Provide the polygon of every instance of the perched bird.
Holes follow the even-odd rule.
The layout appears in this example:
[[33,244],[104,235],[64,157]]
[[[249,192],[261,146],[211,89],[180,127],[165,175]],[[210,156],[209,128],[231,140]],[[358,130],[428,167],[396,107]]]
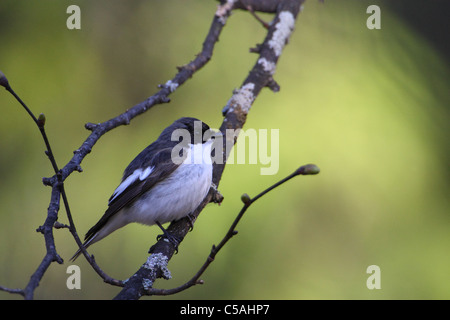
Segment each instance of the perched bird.
[[[174,240],[161,224],[184,218],[197,208],[209,191],[212,181],[212,170],[211,151],[213,140],[213,134],[208,125],[195,118],[184,117],[179,119],[163,130],[158,139],[143,150],[128,166],[125,170],[120,184],[109,199],[108,208],[98,222],[87,232],[83,246],[87,247],[109,235],[114,231],[132,222],[136,222],[150,226],[156,224],[163,230],[165,236],[173,243]],[[75,260],[81,253],[80,248],[70,260]]]

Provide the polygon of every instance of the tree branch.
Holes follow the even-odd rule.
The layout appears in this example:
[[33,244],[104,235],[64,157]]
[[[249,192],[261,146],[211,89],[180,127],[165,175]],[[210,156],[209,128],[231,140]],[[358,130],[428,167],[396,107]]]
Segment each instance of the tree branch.
[[[282,50],[287,42],[294,27],[295,21],[304,0],[282,0],[280,1],[243,1],[246,6],[250,5],[254,10],[267,12],[269,3],[273,5],[270,12],[276,13],[263,44],[260,45],[259,58],[240,88],[234,92],[223,111],[224,119],[220,128],[222,135],[224,149],[222,151],[223,163],[214,163],[213,170],[213,185],[218,186],[231,148],[236,142],[234,137],[227,137],[226,130],[231,129],[237,130],[243,128],[248,113],[255,99],[263,88],[272,82],[278,60]],[[137,299],[151,291],[150,289],[157,278],[168,278],[167,264],[175,252],[172,245],[161,239],[153,247],[153,253],[134,275],[128,279],[124,287],[115,298],[119,300],[128,299]],[[190,219],[185,218],[170,224],[167,230],[182,241],[190,229],[191,223]],[[219,6],[213,21],[221,20],[220,16],[223,12],[223,8],[230,10],[241,7],[243,2],[230,0]],[[208,194],[192,215],[194,222],[207,204],[213,199],[216,192],[212,187]]]
[[[191,77],[211,59],[214,46],[232,10],[239,9],[249,10],[256,18],[256,11],[276,13],[271,25],[264,25],[269,28],[264,42],[258,48],[259,58],[240,88],[234,92],[223,110],[224,119],[220,128],[224,147],[222,151],[223,163],[215,163],[213,170],[213,184],[218,187],[231,147],[236,143],[235,137],[226,137],[226,129],[243,129],[249,110],[262,88],[267,87],[276,92],[280,88],[273,78],[279,57],[293,29],[297,15],[304,0],[226,0],[219,5],[201,51],[193,61],[179,68],[174,78],[159,86],[160,90],[155,94],[144,101],[134,106],[118,116],[99,124],[88,123],[84,126],[92,132],[79,148],[75,150],[72,158],[62,169],[58,167],[45,132],[45,117],[42,113],[37,119],[32,112],[11,88],[6,78],[0,71],[0,85],[4,86],[24,107],[38,127],[46,146],[46,151],[55,173],[51,178],[43,178],[44,184],[52,187],[51,197],[45,222],[37,231],[43,233],[47,251],[41,263],[31,277],[25,289],[11,289],[0,286],[0,290],[23,295],[27,299],[33,298],[34,293],[51,262],[64,262],[57,253],[53,235],[53,228],[57,222],[61,196],[69,221],[69,229],[85,257],[97,273],[108,283],[124,287],[115,299],[137,299],[143,295],[151,293],[154,281],[158,278],[170,278],[170,273],[166,267],[174,252],[173,247],[163,240],[158,241],[153,248],[153,253],[135,274],[126,281],[115,280],[104,273],[95,262],[94,257],[89,255],[82,245],[75,228],[66,194],[64,190],[64,181],[75,171],[82,172],[81,163],[99,139],[106,133],[119,126],[129,124],[131,120],[158,104],[170,102],[168,96]],[[170,225],[167,230],[182,240],[191,227],[191,221],[185,218]],[[193,214],[195,220],[206,205],[212,201],[220,201],[220,196],[216,188],[211,188],[210,192]],[[198,279],[188,285],[200,283]],[[217,251],[212,252],[210,258],[215,256]],[[257,197],[249,201],[256,201]]]
[[16,98],[28,113],[39,128],[47,148],[46,153],[56,174],[50,178],[43,178],[43,184],[52,187],[52,195],[46,221],[37,231],[43,232],[48,252],[31,278],[25,290],[15,289],[9,289],[0,285],[0,290],[22,294],[27,299],[32,299],[34,292],[48,267],[54,260],[62,264],[62,259],[57,255],[54,243],[52,227],[57,220],[58,216],[60,196],[62,195],[70,225],[69,229],[81,251],[93,268],[105,282],[122,287],[124,282],[112,278],[105,274],[96,263],[94,257],[88,254],[77,234],[70,211],[69,204],[64,189],[64,182],[73,171],[82,172],[81,162],[91,151],[96,142],[106,133],[121,125],[128,125],[131,120],[158,104],[171,102],[168,96],[189,79],[211,59],[214,46],[217,41],[226,19],[230,12],[226,10],[220,18],[214,20],[204,41],[202,50],[193,61],[179,68],[174,78],[159,86],[160,90],[157,93],[118,116],[99,124],[87,123],[84,127],[93,132],[74,153],[72,159],[60,170],[57,165],[44,129],[45,121],[45,116],[42,114],[37,118],[13,90],[4,74],[0,70],[0,84]]
[[246,194],[242,195],[241,199],[244,204],[225,236],[217,246],[213,245],[211,251],[206,260],[197,273],[186,283],[178,287],[171,289],[156,289],[152,288],[147,291],[147,295],[170,295],[178,293],[187,289],[195,285],[205,283],[200,278],[209,266],[215,259],[216,255],[231,238],[238,233],[236,229],[237,226],[247,209],[256,201],[267,193],[291,179],[299,175],[311,175],[318,174],[320,170],[316,165],[308,164],[310,165],[305,165],[299,168],[291,174],[263,191],[252,199]]

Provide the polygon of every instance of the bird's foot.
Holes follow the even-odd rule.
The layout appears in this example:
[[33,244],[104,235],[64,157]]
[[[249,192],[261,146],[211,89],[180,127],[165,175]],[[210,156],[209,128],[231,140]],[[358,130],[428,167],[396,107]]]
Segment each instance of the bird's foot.
[[[157,239],[157,241],[161,240],[163,238],[167,239],[168,242],[172,244],[175,250],[175,253],[178,253],[178,246],[182,239],[171,234],[158,222],[155,223],[160,227],[160,228],[163,232],[163,234],[158,235],[156,239]],[[148,253],[153,253],[154,247],[156,245],[154,245],[149,249]]]

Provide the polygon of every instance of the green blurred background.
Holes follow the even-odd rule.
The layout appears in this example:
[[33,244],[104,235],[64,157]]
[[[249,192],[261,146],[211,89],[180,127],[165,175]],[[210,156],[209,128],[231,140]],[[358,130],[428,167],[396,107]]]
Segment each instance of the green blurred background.
[[[241,193],[254,195],[306,163],[316,163],[321,169],[320,175],[295,178],[255,203],[238,226],[239,233],[224,248],[202,278],[206,283],[166,299],[450,299],[449,132],[449,31],[444,1],[329,1],[307,1],[291,38],[280,59],[275,77],[282,89],[277,95],[265,89],[252,106],[245,129],[280,129],[280,171],[274,176],[260,176],[261,165],[227,165],[219,188],[226,200],[220,206],[209,204],[169,265],[173,280],[159,280],[155,287],[172,288],[188,280],[204,261],[213,243],[218,243],[241,208]],[[47,116],[46,128],[59,165],[64,166],[89,134],[83,124],[108,120],[156,92],[157,86],[173,77],[177,66],[191,61],[200,50],[217,5],[216,1],[105,1],[33,1],[1,0],[0,5],[0,67],[16,91],[37,115],[42,112]],[[78,232],[81,236],[101,217],[126,165],[170,123],[181,116],[198,117],[217,129],[222,121],[221,111],[235,88],[239,87],[258,57],[247,50],[264,40],[265,30],[247,12],[239,11],[230,16],[210,63],[171,96],[172,102],[155,108],[103,137],[81,164],[85,172],[71,174],[65,184]],[[44,238],[34,230],[44,223],[51,189],[42,185],[41,177],[53,175],[39,132],[23,109],[5,90],[0,91],[0,285],[23,288],[45,254]],[[56,248],[65,261],[64,265],[52,264],[35,293],[37,299],[111,299],[120,289],[104,284],[82,257],[75,262],[81,267],[81,290],[66,289],[66,269],[77,246],[67,230],[55,230]],[[140,267],[159,230],[134,224],[124,227],[90,249],[100,266],[113,278],[126,279]],[[381,6],[381,30],[366,29],[367,7],[372,3]],[[67,7],[72,3],[81,7],[81,30],[66,29]],[[381,268],[381,290],[368,290],[366,267],[375,264]],[[17,299],[21,297],[0,291],[0,299]],[[60,222],[67,223],[64,209],[60,211]],[[272,16],[262,15],[269,22]]]

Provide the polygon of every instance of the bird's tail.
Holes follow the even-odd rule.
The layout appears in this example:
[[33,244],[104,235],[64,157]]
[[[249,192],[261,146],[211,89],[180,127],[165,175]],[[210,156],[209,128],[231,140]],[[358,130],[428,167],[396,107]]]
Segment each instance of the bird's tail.
[[[96,234],[89,239],[83,243],[82,247],[85,249],[86,249],[93,243],[95,238],[96,238],[97,234]],[[74,261],[82,254],[82,250],[80,249],[78,249],[74,255],[70,258],[70,261]]]
[[[125,215],[114,216],[111,220],[108,214],[108,210],[103,217],[87,232],[85,237],[85,241],[82,246],[86,249],[87,248],[94,243],[102,239],[114,231],[120,228],[129,223],[126,219]],[[83,252],[79,249],[70,260],[73,261],[78,258],[78,256]]]

